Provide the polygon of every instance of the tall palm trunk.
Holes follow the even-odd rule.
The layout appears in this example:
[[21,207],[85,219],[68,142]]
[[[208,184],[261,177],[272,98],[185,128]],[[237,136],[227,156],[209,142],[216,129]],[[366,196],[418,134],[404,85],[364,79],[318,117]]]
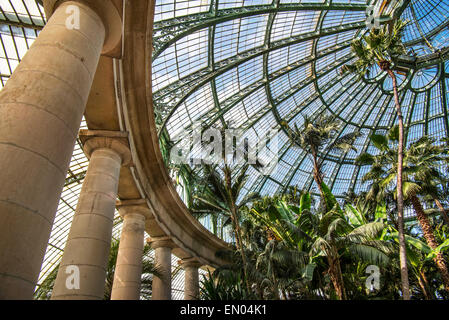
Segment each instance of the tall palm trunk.
[[317,151],[313,148],[312,147],[311,151],[313,159],[313,165],[314,167],[313,172],[313,176],[316,183],[318,187],[321,197],[322,200],[325,206],[326,212],[330,209],[328,208],[327,207],[327,203],[322,185],[323,179],[322,181],[321,169],[319,164],[318,161]]
[[[418,220],[422,230],[427,243],[433,250],[437,248],[438,244],[435,238],[431,224],[427,216],[424,211],[419,199],[416,195],[412,195],[411,200],[414,209]],[[442,277],[446,292],[449,292],[449,272],[447,268],[445,260],[441,252],[433,259]]]
[[245,282],[249,293],[250,291],[251,293],[251,288],[249,282],[247,270],[247,261],[245,253],[244,254],[243,243],[241,233],[241,231],[238,219],[235,209],[231,209],[232,213],[231,217],[234,228],[234,229],[236,236],[236,246],[240,253],[242,258],[244,276],[245,278]]
[[330,250],[332,251],[327,251],[327,258],[329,266],[329,275],[337,295],[338,296],[340,300],[346,300],[347,298],[342,275],[340,263],[338,256],[338,252],[335,251],[337,250]]
[[434,198],[434,201],[437,206],[439,209],[442,217],[445,222],[445,223],[449,228],[449,218],[447,213],[445,209],[439,200],[440,199]]
[[410,293],[408,273],[406,249],[404,225],[404,204],[402,183],[403,177],[403,147],[404,133],[403,118],[399,100],[396,77],[394,73],[390,68],[389,63],[381,62],[381,68],[388,73],[391,78],[393,83],[393,87],[396,111],[397,111],[399,132],[398,151],[397,188],[398,226],[398,230],[400,254],[401,279],[403,299],[406,300],[410,300]]
[[230,207],[232,224],[234,228],[234,232],[236,237],[236,245],[241,255],[242,259],[243,267],[243,271],[247,288],[249,293],[251,292],[251,288],[249,282],[247,270],[247,260],[243,249],[242,232],[241,234],[240,224],[238,219],[237,208],[235,201],[237,199],[233,199],[232,192],[232,184],[231,179],[230,170],[226,170],[224,171],[225,175],[226,187],[229,199],[229,203]]

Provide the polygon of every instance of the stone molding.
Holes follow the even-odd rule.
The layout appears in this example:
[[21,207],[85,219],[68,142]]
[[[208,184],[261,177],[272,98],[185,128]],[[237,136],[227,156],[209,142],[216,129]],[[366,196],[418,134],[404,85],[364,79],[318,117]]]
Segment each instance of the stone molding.
[[127,137],[128,137],[127,133],[123,132],[115,131],[91,130],[80,130],[79,137],[83,145],[84,151],[87,157],[90,158],[94,150],[102,148],[110,149],[114,151],[121,157],[122,161],[122,166],[132,166],[132,159]]

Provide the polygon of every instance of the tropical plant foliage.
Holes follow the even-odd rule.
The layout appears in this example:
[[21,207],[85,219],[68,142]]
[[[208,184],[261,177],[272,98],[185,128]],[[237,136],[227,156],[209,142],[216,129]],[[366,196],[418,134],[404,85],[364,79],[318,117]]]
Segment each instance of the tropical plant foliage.
[[313,166],[313,176],[319,190],[323,204],[329,209],[333,207],[328,202],[323,183],[323,175],[322,170],[324,159],[322,155],[332,151],[345,153],[351,150],[358,150],[352,145],[356,139],[361,134],[357,131],[340,136],[336,136],[337,132],[340,127],[340,121],[333,116],[325,113],[319,115],[315,120],[305,116],[303,127],[299,128],[296,123],[291,128],[286,121],[280,123],[287,132],[289,137],[293,143],[311,155]]
[[[424,210],[420,196],[436,197],[438,186],[445,180],[437,168],[439,163],[445,160],[447,152],[447,148],[435,145],[433,140],[425,136],[411,144],[409,148],[404,152],[402,185],[404,194],[404,199],[410,202],[415,212],[427,244],[432,250],[436,250],[439,245],[435,237],[433,227],[427,214]],[[381,200],[385,194],[393,191],[394,195],[397,187],[396,180],[398,172],[396,163],[398,135],[398,127],[393,127],[387,135],[374,134],[370,137],[373,144],[378,151],[376,155],[365,153],[359,156],[357,162],[362,165],[371,165],[370,169],[363,178],[364,181],[371,181],[371,188],[367,196],[377,201]],[[436,265],[441,274],[446,290],[449,290],[449,274],[444,256],[440,251],[434,257]],[[445,215],[444,209],[441,216]]]
[[[350,195],[350,200],[343,204],[335,198],[326,184],[322,182],[322,192],[327,205],[318,205],[313,194],[291,187],[285,193],[263,198],[252,197],[237,208],[241,230],[241,250],[217,253],[227,264],[216,269],[202,284],[202,298],[208,299],[402,299],[401,271],[398,252],[399,238],[397,223],[396,184],[398,127],[393,127],[387,135],[373,135],[369,138],[378,151],[375,155],[364,153],[357,160],[360,165],[371,166],[363,180],[370,183],[368,192]],[[411,220],[405,228],[405,242],[407,253],[407,264],[410,271],[409,285],[412,299],[444,299],[448,296],[438,259],[446,260],[449,247],[447,236],[448,229],[444,222],[444,209],[440,210],[435,199],[445,202],[444,194],[441,190],[446,181],[437,164],[446,161],[448,151],[446,147],[437,145],[432,139],[425,137],[412,143],[404,155],[404,193],[407,207],[416,209],[410,199],[413,195],[421,202],[431,203],[434,207],[423,211],[429,221],[436,246],[429,244],[421,219]],[[374,285],[368,271],[374,267],[379,269],[379,285]],[[216,183],[223,185],[224,181],[217,177]],[[217,199],[217,194],[211,193],[209,197]],[[246,264],[246,274],[242,271]],[[243,251],[246,263],[242,258]]]
[[406,53],[406,49],[401,40],[405,28],[409,21],[396,20],[395,23],[385,25],[381,28],[373,28],[366,34],[361,37],[354,40],[351,44],[351,49],[358,59],[352,64],[344,65],[342,68],[342,72],[348,72],[357,73],[361,77],[369,74],[372,66],[378,64],[381,69],[390,68],[394,62],[395,58]]
[[404,126],[402,112],[399,100],[397,78],[394,70],[399,68],[394,63],[394,59],[406,53],[405,47],[402,43],[402,36],[408,22],[397,19],[390,23],[378,29],[374,28],[360,38],[354,39],[351,44],[351,48],[356,57],[356,62],[341,67],[342,73],[349,72],[358,74],[360,79],[369,72],[371,67],[376,63],[382,71],[388,74],[392,81],[393,91],[398,124],[397,176],[397,207],[398,215],[397,224],[399,235],[399,252],[401,268],[402,292],[405,300],[410,300],[410,295],[406,251],[404,223],[404,201],[402,177],[404,138]]

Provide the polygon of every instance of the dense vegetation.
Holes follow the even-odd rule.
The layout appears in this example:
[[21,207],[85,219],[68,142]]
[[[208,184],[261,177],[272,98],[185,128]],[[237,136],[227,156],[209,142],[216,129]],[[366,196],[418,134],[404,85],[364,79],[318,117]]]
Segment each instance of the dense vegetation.
[[[229,263],[203,279],[202,299],[404,299],[401,275],[398,224],[397,183],[398,126],[394,127],[385,135],[373,134],[369,138],[377,150],[376,154],[362,153],[355,162],[370,168],[362,179],[370,185],[367,191],[357,195],[351,193],[344,199],[337,200],[324,181],[321,167],[326,159],[320,159],[321,149],[331,147],[345,153],[352,148],[352,142],[359,134],[355,132],[336,140],[332,133],[338,128],[339,122],[329,116],[321,116],[315,121],[307,120],[304,128],[287,129],[292,131],[291,138],[302,141],[300,147],[309,150],[315,149],[317,154],[310,154],[314,162],[314,175],[317,186],[317,195],[290,187],[287,193],[264,197],[252,193],[243,198],[240,193],[247,178],[247,166],[233,168],[207,165],[203,166],[199,175],[191,183],[193,215],[209,216],[215,221],[226,221],[212,229],[218,236],[227,230],[234,235],[235,246],[233,251],[218,253]],[[403,153],[402,183],[405,207],[416,214],[405,223],[404,232],[409,289],[411,299],[449,299],[447,266],[449,243],[447,236],[449,229],[447,213],[443,203],[448,203],[447,178],[448,146],[425,136],[411,144]],[[374,270],[378,273],[378,285],[372,275]]]

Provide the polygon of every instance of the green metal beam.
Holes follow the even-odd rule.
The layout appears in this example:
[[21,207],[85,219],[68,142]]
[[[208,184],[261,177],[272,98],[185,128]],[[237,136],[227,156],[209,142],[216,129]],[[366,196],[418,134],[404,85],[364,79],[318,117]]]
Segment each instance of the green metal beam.
[[[449,26],[449,19],[441,24],[435,27],[435,28],[428,32],[423,34],[424,37],[428,39],[429,39],[436,35],[441,31],[447,27]],[[422,38],[419,38],[405,42],[404,43],[405,46],[408,47],[421,43],[423,43],[423,39]]]
[[[342,48],[349,46],[349,42],[344,42],[342,46],[338,46],[331,48],[325,49],[314,55],[309,56],[299,60],[278,70],[242,89],[237,93],[220,102],[220,110],[217,114],[217,110],[213,109],[202,116],[203,130],[205,130],[218,120],[222,118],[224,114],[234,108],[237,104],[264,87],[266,83],[271,82],[282,77],[298,68],[307,64],[317,59],[336,52]],[[287,95],[282,95],[276,99],[274,99],[275,103],[274,105],[278,105],[289,98],[297,92],[316,81],[315,77],[310,77],[297,84],[289,90]],[[306,99],[293,110],[296,114],[292,116],[287,114],[286,120],[289,121],[299,112],[305,109],[309,103],[319,96],[313,95],[307,99]],[[272,109],[269,106],[265,108],[260,108],[262,109],[251,117],[256,119],[255,123],[268,112]],[[326,69],[318,75],[318,79],[327,74],[330,70]],[[329,85],[333,86],[342,78],[338,77],[330,82]],[[188,125],[186,129],[191,128]]]
[[394,13],[393,18],[397,19],[398,18],[400,17],[407,7],[410,4],[411,0],[403,0],[402,3],[402,5],[395,10]]
[[446,132],[446,136],[449,137],[449,122],[448,109],[447,111],[448,106],[447,95],[448,89],[446,83],[446,77],[445,64],[441,62],[440,66],[442,74],[441,80],[441,90],[442,106],[445,122],[444,120],[444,125]]
[[42,30],[45,25],[45,21],[41,19],[35,18],[36,22],[30,19],[29,17],[25,16],[20,16],[20,21],[17,21],[17,16],[9,13],[2,12],[2,16],[0,16],[0,25],[7,25],[15,27],[31,29],[38,30]]
[[[340,170],[342,166],[341,165],[336,167],[332,175],[329,180],[330,184],[331,191],[332,191],[337,177]],[[368,90],[363,94],[364,99],[362,99],[357,106],[360,111],[361,106],[366,104],[366,102],[372,92],[376,89],[373,87],[372,91]],[[346,163],[348,153],[340,155],[340,164]],[[370,143],[369,139],[365,139],[365,144],[362,149],[362,152],[367,149]],[[348,188],[348,192],[355,187],[354,175],[351,179],[351,183],[354,184]],[[373,108],[367,108],[365,114],[370,114]],[[353,113],[349,122],[351,123],[353,118],[354,118],[356,113]],[[348,125],[347,123],[344,128],[341,130],[340,135],[341,135]],[[382,118],[383,117],[378,117],[377,126]],[[329,158],[329,151],[325,156],[325,158]],[[351,164],[355,164],[354,159],[349,159],[349,161],[354,162]],[[356,170],[358,172],[357,168],[354,168],[353,176]]]
[[[268,113],[272,111],[272,106],[274,105],[269,105],[268,108],[264,109],[264,111],[261,116],[257,117],[254,121],[248,123],[243,126],[241,126],[245,129],[250,128],[255,124]],[[332,68],[328,68],[330,69],[324,69],[317,73],[316,78],[313,79],[318,79],[332,70]],[[342,58],[340,59],[335,61],[332,65],[337,65],[337,66],[347,62],[349,60]],[[309,82],[311,81],[307,78],[305,82]],[[309,105],[306,105],[306,106],[301,109],[303,110]],[[298,110],[301,106],[297,106]],[[301,86],[302,84],[303,83],[298,84]]]
[[205,68],[193,73],[186,77],[177,81],[158,91],[153,94],[156,110],[162,115],[163,121],[162,126],[159,131],[163,128],[168,120],[180,104],[184,102],[189,96],[209,81],[230,70],[248,61],[266,53],[298,43],[337,33],[360,28],[364,26],[366,22],[357,22],[329,28],[318,31],[310,32],[289,38],[276,41],[268,48],[264,46],[243,52],[234,57],[215,63],[213,72],[209,68]]
[[415,104],[418,94],[419,93],[415,93],[412,98],[411,101],[411,103],[409,113],[407,116],[406,125],[405,123],[404,130],[404,146],[406,146],[407,145],[408,137],[409,130],[411,126],[411,120],[413,115]]
[[[341,164],[348,160],[354,164],[354,159],[348,159],[348,156],[349,152],[347,153],[341,154],[339,160],[340,165],[335,168],[329,178],[329,184],[331,191],[332,191],[338,175],[342,166]],[[369,88],[367,88],[366,92],[363,93],[361,101],[363,101],[361,104],[365,104],[366,100],[367,100],[374,89],[369,90]],[[333,142],[337,139],[342,135],[344,131],[349,125],[347,122],[345,125],[340,131],[339,135],[337,135]],[[329,149],[324,157],[325,159],[329,157],[330,150]],[[352,122],[352,120],[356,114],[357,113],[353,112],[351,118],[349,122]],[[338,115],[341,119],[340,115],[342,111],[343,113],[343,109],[341,109]],[[358,90],[360,91],[359,92],[353,96],[357,96],[362,90]],[[366,142],[365,146],[366,148],[369,143],[370,142]],[[363,86],[361,82],[359,82],[359,86],[361,85]],[[350,96],[346,99],[352,99],[351,98],[351,96]],[[346,101],[342,105],[346,105]],[[358,107],[360,105],[359,101]],[[359,109],[360,111],[360,106]]]
[[366,11],[367,6],[364,4],[343,4],[333,3],[329,4],[309,3],[294,3],[290,4],[275,4],[256,6],[241,7],[226,9],[217,9],[213,12],[202,13],[165,20],[154,23],[154,29],[153,44],[154,48],[153,57],[153,61],[167,48],[178,40],[192,33],[202,29],[228,21],[252,16],[282,12],[309,11],[315,10],[316,11],[340,10],[351,11]]

